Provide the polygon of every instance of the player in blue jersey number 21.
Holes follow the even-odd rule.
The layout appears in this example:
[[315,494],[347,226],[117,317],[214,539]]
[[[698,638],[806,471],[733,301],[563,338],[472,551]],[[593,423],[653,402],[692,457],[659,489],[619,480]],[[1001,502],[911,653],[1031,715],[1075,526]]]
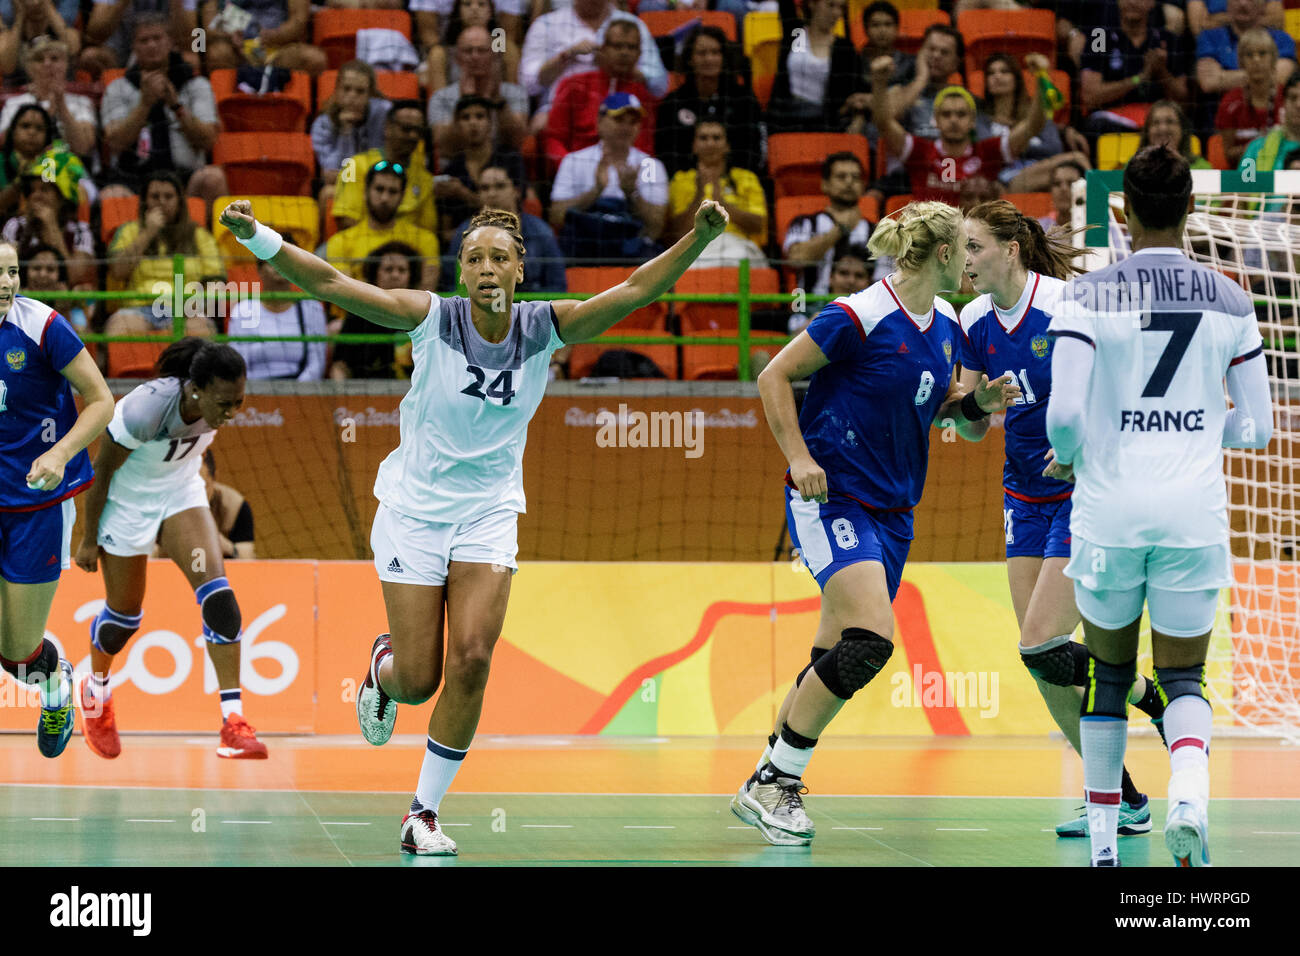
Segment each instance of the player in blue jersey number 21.
[[[892,256],[899,271],[861,292],[833,301],[764,370],[757,381],[769,425],[789,464],[786,499],[789,531],[823,592],[821,614],[809,665],[799,674],[776,719],[776,729],[754,773],[731,801],[733,812],[775,845],[807,845],[815,830],[802,805],[803,775],[819,736],[843,705],[884,667],[894,648],[892,607],[912,537],[912,510],[921,497],[927,469],[931,425],[952,423],[961,434],[989,414],[1003,410],[1021,394],[1009,375],[991,382],[984,375],[971,391],[961,390],[954,373],[960,330],[953,308],[936,294],[959,289],[966,261],[966,234],[959,210],[939,202],[913,203],[879,225],[868,244],[873,254]],[[797,420],[791,382],[811,376],[810,389]]]

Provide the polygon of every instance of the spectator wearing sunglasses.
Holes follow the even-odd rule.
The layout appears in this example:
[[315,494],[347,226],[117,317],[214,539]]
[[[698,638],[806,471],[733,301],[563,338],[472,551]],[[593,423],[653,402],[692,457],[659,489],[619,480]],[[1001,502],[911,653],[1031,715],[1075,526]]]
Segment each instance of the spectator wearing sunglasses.
[[380,148],[372,149],[344,161],[337,180],[333,213],[339,229],[344,230],[359,223],[366,214],[365,184],[372,168],[383,161],[402,166],[405,189],[396,213],[398,219],[425,230],[434,231],[437,227],[433,175],[429,172],[423,139],[426,131],[423,106],[417,100],[398,100],[393,103],[384,126],[384,145]]
[[422,281],[427,289],[436,289],[438,267],[439,241],[436,234],[400,217],[400,205],[409,188],[406,168],[384,159],[373,165],[364,177],[365,219],[333,235],[325,245],[325,258],[341,270],[361,279],[364,262],[377,248],[398,240],[415,249],[426,264]]

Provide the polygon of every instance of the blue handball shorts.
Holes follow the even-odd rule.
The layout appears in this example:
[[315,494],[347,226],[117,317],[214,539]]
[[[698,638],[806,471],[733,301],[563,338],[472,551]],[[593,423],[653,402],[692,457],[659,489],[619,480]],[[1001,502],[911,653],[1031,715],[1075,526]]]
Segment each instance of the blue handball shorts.
[[33,511],[13,512],[0,512],[0,578],[15,584],[39,584],[57,581],[62,571],[70,567],[70,543],[76,516],[75,505],[71,497],[60,503]]
[[896,597],[911,542],[909,513],[874,511],[853,500],[837,497],[825,504],[803,500],[798,490],[786,487],[786,508],[788,527],[793,544],[800,549],[802,557],[823,590],[831,577],[839,570],[850,565],[866,561],[880,562],[884,568],[890,601]]
[[1004,492],[1004,528],[1006,543],[1006,557],[1069,558],[1071,553],[1070,517],[1071,513],[1071,499],[1047,502],[1032,502],[1024,501]]

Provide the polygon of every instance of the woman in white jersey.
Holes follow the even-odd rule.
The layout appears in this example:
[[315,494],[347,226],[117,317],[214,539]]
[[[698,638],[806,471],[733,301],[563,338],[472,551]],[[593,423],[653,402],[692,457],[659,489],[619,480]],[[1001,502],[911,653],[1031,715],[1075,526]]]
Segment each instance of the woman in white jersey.
[[586,301],[513,303],[514,288],[523,278],[525,249],[516,215],[487,208],[471,219],[458,256],[468,296],[443,298],[423,290],[383,290],[351,278],[310,253],[282,244],[277,233],[255,222],[248,201],[229,204],[220,219],[251,251],[309,294],[383,326],[410,334],[414,367],[410,389],[400,405],[401,445],[381,464],[374,489],[380,502],[370,540],[386,604],[389,632],[376,638],[356,705],[363,735],[371,744],[383,744],[391,734],[397,703],[423,703],[443,684],[430,721],[425,757],[412,803],[399,831],[403,853],[454,855],[456,847],[438,824],[437,809],[471,743],[479,717],[493,648],[502,628],[515,561],[517,515],[523,512],[522,461],[527,425],[544,395],[552,353],[568,343],[588,340],[668,291],[709,242],[724,231],[728,218],[717,202],[702,202],[692,231],[617,286]]
[[157,540],[185,575],[201,608],[202,630],[218,681],[222,718],[218,756],[263,759],[268,753],[242,715],[240,688],[241,613],[224,571],[220,536],[210,510],[200,466],[217,429],[231,420],[244,399],[245,362],[232,347],[187,337],[167,347],[158,361],[157,378],[142,384],[118,401],[96,459],[94,483],[87,495],[82,539],[75,558],[77,565],[92,574],[101,564],[107,596],[90,629],[92,673],[82,685],[81,702],[86,741],[91,750],[105,758],[115,758],[121,750],[109,680],[113,660],[141,625],[148,561]]
[[[1047,333],[1067,278],[1078,271],[1071,260],[1083,253],[1063,239],[1045,235],[1040,224],[1003,199],[976,205],[966,213],[969,257],[966,270],[978,295],[962,311],[961,384],[971,389],[983,375],[1013,374],[1022,394],[1005,414],[1004,523],[1008,580],[1020,632],[1020,652],[1053,718],[1073,748],[1079,752],[1079,690],[1086,682],[1087,650],[1071,638],[1080,621],[1071,581],[1063,574],[1070,552],[1071,470],[1052,462],[1045,421],[1051,382],[1050,340]],[[1124,770],[1119,833],[1131,836],[1151,831],[1149,803]],[[1140,676],[1130,695],[1133,702],[1158,723],[1164,709],[1151,682]],[[1057,826],[1059,837],[1087,837],[1087,814]],[[971,428],[981,438],[989,427],[987,418]]]
[[[1192,177],[1185,159],[1166,145],[1140,149],[1124,171],[1125,217],[1132,236],[1132,256],[1068,283],[1050,329],[1056,340],[1052,361],[1053,393],[1045,422],[1056,460],[1073,468],[1076,481],[1070,525],[1072,557],[1064,572],[1073,580],[1090,659],[1080,729],[1092,866],[1118,866],[1117,822],[1127,730],[1126,699],[1134,679],[1143,605],[1149,609],[1152,654],[1171,766],[1164,839],[1178,866],[1208,866],[1210,706],[1205,696],[1206,656],[1221,589],[1233,583],[1222,447],[1264,449],[1272,433],[1271,395],[1252,297],[1233,281],[1183,254],[1185,224],[1192,207]],[[1234,407],[1225,407],[1224,379]]]

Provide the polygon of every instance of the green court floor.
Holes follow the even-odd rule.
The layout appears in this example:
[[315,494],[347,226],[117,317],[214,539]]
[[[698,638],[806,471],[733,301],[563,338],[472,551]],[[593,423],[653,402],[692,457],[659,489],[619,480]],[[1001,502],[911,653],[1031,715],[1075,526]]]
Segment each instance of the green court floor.
[[[727,796],[673,795],[452,794],[443,803],[444,820],[462,855],[454,858],[418,858],[398,853],[398,828],[408,798],[393,794],[207,790],[103,789],[0,785],[0,859],[7,865],[74,866],[325,866],[737,865],[742,866],[1087,866],[1089,841],[1057,839],[1050,828],[1075,814],[1076,803],[1058,798],[810,796],[808,806],[819,836],[810,848],[773,848],[729,813]],[[1275,866],[1300,864],[1300,800],[1218,800],[1211,802],[1211,858],[1215,866]],[[1164,814],[1164,802],[1152,800],[1153,833],[1119,840],[1125,866],[1171,866],[1159,832]]]

